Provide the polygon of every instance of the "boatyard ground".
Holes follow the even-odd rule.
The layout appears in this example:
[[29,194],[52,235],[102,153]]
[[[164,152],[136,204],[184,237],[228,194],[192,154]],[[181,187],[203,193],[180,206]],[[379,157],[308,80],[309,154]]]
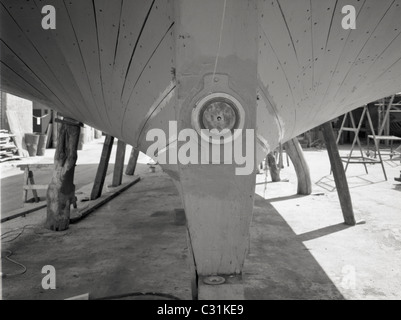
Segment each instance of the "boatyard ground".
[[[249,250],[244,269],[245,295],[246,299],[401,299],[401,183],[394,181],[394,177],[400,177],[401,161],[384,161],[389,180],[385,181],[380,165],[368,165],[369,175],[360,164],[350,165],[347,174],[356,217],[359,222],[354,228],[344,225],[326,150],[311,149],[305,151],[313,182],[313,191],[311,196],[296,196],[297,183],[292,164],[281,171],[282,182],[272,183],[268,174],[262,173],[257,176],[256,194]],[[47,208],[1,224],[2,234],[14,230],[2,239],[2,250],[12,250],[11,258],[28,268],[24,274],[2,279],[2,299],[63,299],[87,293],[93,299],[129,293],[146,292],[162,293],[184,299],[191,299],[191,282],[185,224],[180,198],[172,181],[158,166],[155,173],[149,172],[146,157],[141,154],[136,173],[141,177],[140,181],[83,220],[63,232],[52,232],[43,228]],[[1,164],[2,218],[22,204],[22,173],[16,166],[18,162]],[[79,152],[75,178],[78,192],[87,192],[94,179],[103,141],[95,140]],[[41,272],[44,265],[53,265],[56,271],[56,290],[44,290],[41,285],[44,276]],[[22,268],[2,258],[2,273],[7,274],[18,273]],[[51,163],[55,150],[46,150],[46,156],[29,161]],[[37,175],[37,183],[48,183],[51,172]],[[341,155],[349,154],[349,146],[341,146]],[[111,162],[108,173],[114,169]]]

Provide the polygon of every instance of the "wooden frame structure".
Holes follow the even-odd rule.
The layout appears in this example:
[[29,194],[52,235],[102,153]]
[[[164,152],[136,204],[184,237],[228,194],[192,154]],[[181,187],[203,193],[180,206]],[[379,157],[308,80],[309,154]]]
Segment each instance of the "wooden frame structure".
[[[365,172],[368,174],[367,164],[380,164],[386,181],[387,177],[381,153],[380,152],[379,141],[376,135],[368,107],[364,105],[361,117],[357,126],[352,112],[352,111],[346,114],[343,119],[338,135],[336,142],[337,147],[338,146],[342,133],[346,131],[352,132],[354,133],[354,137],[349,154],[350,155],[341,158],[344,163],[346,163],[345,172],[346,172],[350,164],[364,164]],[[365,157],[362,146],[360,141],[359,134],[365,119],[366,115],[372,135],[371,136],[374,141],[375,151],[379,155],[379,160],[376,160],[369,157]],[[353,156],[354,149],[357,144],[361,155],[359,156]],[[346,127],[345,124],[348,117],[350,118],[352,127]]]

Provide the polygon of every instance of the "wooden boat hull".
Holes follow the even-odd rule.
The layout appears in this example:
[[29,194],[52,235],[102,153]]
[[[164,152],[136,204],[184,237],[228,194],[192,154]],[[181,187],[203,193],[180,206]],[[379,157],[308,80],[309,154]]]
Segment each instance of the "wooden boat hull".
[[[3,89],[15,94],[47,103],[65,115],[93,126],[146,152],[153,142],[145,138],[151,128],[169,132],[170,121],[177,121],[177,131],[192,128],[199,119],[192,116],[199,102],[214,94],[223,95],[240,106],[235,123],[240,123],[243,129],[255,130],[255,138],[250,142],[242,137],[244,146],[253,144],[256,156],[252,161],[256,164],[271,150],[301,133],[367,103],[401,90],[401,0],[276,0],[272,1],[252,0],[158,0],[150,1],[94,0],[49,0],[47,4],[55,6],[57,14],[56,30],[44,30],[40,23],[42,18],[40,1],[1,0],[1,85]],[[162,167],[172,177],[180,191],[187,215],[190,244],[197,275],[204,277],[211,275],[240,275],[247,250],[253,203],[255,171],[243,176],[235,175],[236,164],[194,164],[170,163]],[[353,4],[357,13],[356,29],[343,29],[341,7]],[[199,280],[197,284],[202,297],[213,298],[228,298],[227,291],[220,286],[211,291]],[[172,139],[166,151],[176,152],[185,142]],[[234,289],[235,297],[241,296],[241,290]],[[194,149],[201,151],[203,146],[196,144]]]
[[[47,1],[56,8],[57,25],[55,30],[44,30],[41,26],[41,5],[40,1],[1,0],[1,53],[2,89],[20,96],[45,102],[57,109],[65,115],[87,123],[146,151],[145,132],[154,127],[167,129],[166,120],[176,120],[174,108],[177,98],[176,67],[178,35],[174,0],[138,1],[68,1],[57,0]],[[368,1],[302,0],[249,1],[258,9],[257,23],[258,53],[257,120],[258,133],[268,143],[270,148],[326,121],[371,101],[400,91],[401,63],[401,22],[398,18],[401,11],[399,0]],[[219,40],[219,30],[223,5],[223,0],[214,7],[205,1],[204,6],[217,10],[207,9],[201,25],[211,58],[207,63],[212,71]],[[222,62],[233,50],[226,40],[235,37],[235,47],[246,47],[251,39],[242,37],[228,28],[223,28],[218,73],[231,74],[231,66]],[[356,30],[344,30],[341,25],[342,18],[341,7],[352,4],[357,10]],[[199,38],[196,51],[201,52],[205,43]],[[227,22],[234,15],[227,9]],[[267,147],[260,142],[258,147]],[[187,51],[187,55],[198,54]]]

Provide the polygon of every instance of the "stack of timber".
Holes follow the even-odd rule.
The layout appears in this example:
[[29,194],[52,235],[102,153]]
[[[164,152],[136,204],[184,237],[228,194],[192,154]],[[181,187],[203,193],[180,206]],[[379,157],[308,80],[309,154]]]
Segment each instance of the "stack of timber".
[[0,162],[4,162],[4,161],[20,159],[21,157],[17,156],[18,150],[18,149],[15,144],[13,139],[15,135],[11,134],[6,130],[0,130]]

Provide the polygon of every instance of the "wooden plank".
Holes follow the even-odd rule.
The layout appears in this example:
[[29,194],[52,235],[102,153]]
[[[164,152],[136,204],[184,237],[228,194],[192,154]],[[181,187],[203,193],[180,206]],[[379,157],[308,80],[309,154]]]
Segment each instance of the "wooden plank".
[[93,201],[91,201],[88,207],[80,211],[79,212],[78,216],[70,218],[70,223],[73,224],[85,218],[90,214],[103,205],[113,199],[126,190],[135,184],[140,181],[140,177],[136,177],[131,181],[127,183],[125,183],[117,187],[111,191]]
[[[171,91],[175,88],[174,75],[173,71],[175,66],[174,37],[172,26],[172,12],[171,3],[167,1],[161,1],[165,4],[158,9],[154,8],[151,12],[160,12],[150,15],[148,19],[159,19],[163,24],[154,30],[158,30],[158,35],[151,33],[149,37],[154,37],[160,41],[155,44],[154,48],[146,46],[147,50],[142,53],[138,62],[127,75],[127,79],[126,86],[123,97],[123,106],[124,110],[121,129],[121,137],[132,135],[132,127],[137,128],[135,135],[136,139],[139,139],[148,118],[152,116],[156,108],[160,109],[171,100]],[[142,61],[148,53],[149,55],[148,60]],[[153,28],[145,28],[149,32]],[[146,37],[147,33],[142,36]]]
[[[127,182],[112,190],[100,198],[91,202],[89,206],[79,211],[78,216],[70,217],[70,223],[74,224],[78,222],[83,219],[106,203],[110,201],[129,188],[135,184],[140,181],[140,177],[136,177],[131,181]],[[46,207],[48,203],[36,203],[31,205],[30,204],[23,208],[17,209],[7,214],[7,217],[1,219],[1,223],[12,220],[19,217],[24,216],[28,214],[36,211]]]
[[94,183],[91,194],[90,199],[93,200],[97,199],[101,196],[104,183],[107,172],[107,170],[112,149],[114,140],[114,137],[106,134],[106,138],[104,143],[102,152]]
[[298,184],[297,187],[297,194],[302,195],[310,195],[312,192],[312,184],[309,167],[307,163],[301,146],[298,139],[294,138],[284,144],[285,149],[293,164],[296,172]]
[[[389,126],[389,120],[390,122],[389,115],[390,117],[391,108],[395,98],[395,95],[391,95],[393,96],[390,98],[389,104],[386,107],[386,111],[384,116],[382,125],[381,125],[377,134],[379,136],[383,135],[383,131],[385,131],[385,127],[388,126]],[[389,135],[389,131],[385,132],[384,133],[384,136],[388,136]]]
[[[358,77],[362,72],[366,72],[372,65],[374,61],[373,57],[377,56],[384,48],[377,45],[377,41],[373,39],[374,32],[383,19],[390,6],[395,1],[391,0],[386,0],[379,2],[372,0],[366,0],[364,4],[357,11],[358,18],[357,21],[357,28],[354,30],[342,31],[342,35],[347,35],[344,39],[345,46],[342,52],[331,81],[331,83],[338,86],[326,94],[326,102],[333,105],[336,103],[341,103],[345,97],[340,90],[344,85],[348,90],[351,83],[346,82],[349,75],[353,79],[352,84],[354,90],[359,86],[360,78]],[[376,43],[375,48],[371,47],[368,55],[364,49],[371,39]]]
[[[60,108],[62,108],[65,115],[70,115],[74,114],[79,118],[84,117],[81,111],[83,103],[79,104],[72,99],[78,91],[73,80],[70,81],[71,77],[71,73],[65,61],[65,56],[54,42],[52,37],[53,31],[45,31],[41,26],[40,22],[43,17],[41,13],[41,9],[43,5],[39,7],[32,1],[28,2],[20,0],[2,0],[1,4],[3,8],[1,17],[2,19],[2,30],[7,30],[7,32],[2,32],[1,37],[4,42],[19,58],[24,64],[28,65],[31,70],[53,93],[58,99],[51,102]],[[58,22],[60,22],[60,8],[56,5]],[[62,23],[58,23],[58,28],[62,27]]]
[[25,168],[37,170],[46,170],[51,168],[55,165],[53,164],[47,163],[49,164],[31,163],[33,164],[25,164],[17,165],[16,167],[23,171]]
[[86,293],[84,294],[72,297],[65,299],[63,300],[89,300],[89,293]]
[[1,86],[2,90],[17,96],[28,98],[32,100],[42,101],[48,103],[49,100],[46,97],[43,92],[42,92],[35,87],[35,83],[31,83],[27,81],[26,75],[22,73],[22,75],[18,73],[2,58],[2,61],[0,61],[0,70],[4,79],[2,79]]
[[52,138],[51,136],[52,142],[52,147],[55,148],[57,147],[58,137],[59,127],[60,127],[56,121],[58,115],[57,111],[53,110],[52,111]]
[[84,124],[80,122],[73,120],[63,117],[65,118],[59,119],[61,118],[56,118],[55,121],[56,123],[60,123],[64,124],[62,123],[69,125],[73,125],[81,127],[84,127]]
[[[121,10],[120,21],[118,25],[118,36],[116,41],[114,41],[115,49],[113,64],[111,95],[111,103],[108,104],[111,113],[114,105],[121,105],[121,98],[127,73],[130,63],[133,64],[132,56],[138,48],[139,50],[138,41],[141,36],[141,30],[146,22],[146,18],[148,15],[154,1],[123,1]],[[120,129],[123,117],[121,113],[115,114],[111,118],[112,126]],[[131,140],[130,144],[134,144]],[[120,130],[118,132],[120,135]]]
[[[25,190],[31,190],[37,192],[34,190],[46,190],[48,189],[48,185],[30,184],[32,185],[24,185],[23,188]],[[37,198],[37,195],[36,196]]]
[[[401,33],[399,17],[401,13],[401,6],[399,1],[392,1],[391,7],[388,6],[389,2],[385,1],[381,9],[377,10],[376,14],[381,18],[380,22],[370,34],[370,37],[364,46],[343,84],[341,90],[341,94],[345,95],[350,94],[352,99],[359,101],[362,99],[367,101],[358,102],[360,106],[383,97],[392,95],[400,89],[394,89],[392,84],[387,89],[383,82],[379,83],[377,80],[378,76],[385,70],[387,70],[399,59],[398,50],[401,44]],[[397,69],[393,67],[391,71],[396,78],[397,72],[399,77],[401,69]],[[370,1],[366,6],[371,7],[372,2],[379,4],[374,1]],[[387,11],[380,16],[378,12],[383,12],[383,9]],[[368,22],[370,23],[377,21],[376,18]],[[368,86],[368,80],[372,81]],[[369,64],[368,68],[365,67]]]
[[[4,59],[11,69],[2,73],[2,87],[8,88],[16,94],[50,100],[58,110],[121,138],[139,148],[138,133],[142,131],[143,119],[148,125],[149,108],[154,109],[154,101],[162,101],[160,94],[170,85],[164,81],[174,72],[175,62],[170,64],[170,54],[160,47],[167,48],[167,44],[161,42],[164,29],[175,21],[174,15],[169,15],[174,1],[161,0],[139,1],[115,1],[49,0],[48,4],[55,5],[57,13],[57,30],[44,30],[40,27],[42,0],[1,0],[2,35]],[[272,99],[271,104],[278,114],[265,120],[274,127],[263,137],[274,149],[277,131],[280,130],[288,139],[331,118],[365,103],[396,91],[401,75],[401,63],[399,50],[401,42],[400,2],[391,0],[337,0],[303,0],[295,1],[258,1],[259,45],[259,76],[264,89]],[[342,15],[340,8],[345,5],[354,5],[358,13],[357,30],[344,30],[341,26]],[[213,36],[215,42],[216,29],[206,32],[204,37]],[[134,122],[135,136],[130,132],[129,121]],[[286,125],[278,129],[275,125],[276,120]],[[174,108],[168,103],[169,117]],[[156,70],[159,63],[163,66],[163,71]],[[181,35],[175,34],[172,43]],[[158,116],[156,124],[163,121]],[[199,48],[194,48],[195,55]]]
[[[97,38],[99,49],[99,64],[102,90],[105,106],[105,114],[109,125],[112,126],[112,115],[114,114],[112,98],[113,80],[113,75],[115,64],[116,52],[119,41],[128,42],[127,38],[123,38],[119,39],[119,35],[121,28],[121,24],[132,23],[122,19],[123,1],[119,0],[112,1],[106,0],[94,1],[96,20]],[[136,11],[132,11],[133,19],[139,13]],[[135,3],[138,7],[138,1],[128,1],[131,3]],[[147,5],[147,3],[143,2],[142,6]],[[129,42],[132,43],[133,39],[129,39]]]
[[[87,108],[92,105],[96,108],[91,108],[92,112],[88,121],[83,121],[90,125],[95,122],[110,132],[111,128],[106,109],[102,84],[102,78],[100,64],[100,52],[96,16],[95,9],[100,10],[95,5],[95,1],[70,0],[64,4],[69,23],[69,31],[67,27],[62,30],[69,33],[69,37],[75,37],[76,47],[69,45],[68,50],[73,50],[76,60],[74,61],[75,65],[74,71],[78,72],[77,68],[78,63],[84,67],[80,70],[81,82],[85,84],[85,92],[90,98],[88,102],[89,106],[84,106]],[[82,76],[82,71],[85,74]]]
[[156,58],[158,60],[164,60],[171,72],[172,60],[174,57],[173,44],[173,40],[167,40],[169,49],[169,50],[158,49],[168,34],[172,32],[173,20],[173,10],[172,1],[166,0],[155,0],[143,29],[136,49],[133,53],[132,59],[136,63],[132,63],[128,66],[129,68],[126,72],[126,79],[122,94],[123,105],[128,105],[138,81],[144,74],[149,72],[152,74],[159,71],[160,75],[166,75],[160,71],[155,64],[153,57],[156,53],[161,51],[165,54],[164,59]]
[[[380,150],[379,140],[376,139],[376,135],[374,129],[374,128],[370,114],[369,109],[366,107],[365,106],[368,121],[372,134],[374,143],[375,145],[375,152],[377,152],[379,157],[379,161],[380,161],[383,173],[386,181],[387,181],[387,176],[384,165]],[[368,144],[369,142],[369,137],[368,139]]]
[[328,153],[333,173],[338,195],[340,202],[345,223],[345,224],[353,226],[356,225],[356,220],[354,214],[352,203],[347,180],[342,162],[340,157],[335,138],[331,122],[328,122],[322,125],[323,133]]
[[[290,12],[287,7],[289,2],[277,1],[269,1],[263,2],[259,1],[260,7],[259,19],[262,31],[259,46],[262,50],[261,56],[259,62],[260,68],[267,68],[276,75],[273,80],[269,75],[269,86],[274,85],[275,90],[279,90],[286,91],[286,93],[276,98],[275,102],[283,116],[293,122],[297,116],[297,104],[302,103],[310,92],[305,92],[305,86],[311,87],[312,83],[312,79],[310,65],[310,61],[304,62],[304,59],[312,59],[312,55],[308,46],[311,44],[310,17],[310,1],[301,0],[291,3]],[[292,136],[296,126],[285,128],[285,140]],[[304,47],[296,47],[300,40]],[[298,27],[293,28],[292,22]],[[262,74],[264,78],[268,74]]]
[[32,187],[28,189],[32,190],[32,191],[34,198],[35,202],[39,202],[40,201],[40,197],[39,199],[38,194],[35,187],[32,186],[36,186],[35,184],[33,172],[29,170],[28,177],[30,185],[31,186],[26,185],[29,187]]
[[58,101],[58,98],[54,94],[49,88],[24,62],[3,40],[0,40],[0,49],[2,53],[1,58],[1,62],[13,71],[17,75],[21,78],[26,82],[26,86],[31,86],[36,92],[32,94],[37,98],[35,99],[45,101],[49,104],[49,101]]
[[14,160],[19,160],[22,158],[18,156],[11,156],[9,157],[4,157],[0,159],[0,162],[2,162]]
[[123,174],[124,168],[124,164],[126,148],[126,143],[120,140],[118,140],[116,155],[115,160],[115,164],[113,173],[112,186],[115,187],[121,185]]
[[36,211],[46,207],[48,205],[45,203],[37,203],[33,204],[29,204],[22,208],[20,208],[8,213],[9,214],[4,214],[2,215],[7,215],[6,217],[1,219],[1,223],[12,220],[19,217],[24,216],[28,214]]
[[130,176],[134,175],[137,163],[138,155],[139,157],[139,152],[137,149],[133,148],[132,149],[128,163],[126,169],[125,174]]
[[0,148],[3,149],[17,149],[17,147],[13,144],[1,144]]
[[[7,95],[5,92],[1,91],[2,85],[2,81],[0,81],[0,128],[2,128],[1,132],[2,131],[7,127],[6,124],[6,112],[5,114],[7,103]],[[1,73],[1,68],[2,64],[0,64],[0,71]]]
[[[281,117],[278,117],[278,113],[277,106],[272,103],[273,100],[260,79],[259,83],[257,103],[257,135],[258,139],[257,148],[257,157],[256,162],[259,163],[263,160],[266,154],[278,147],[284,136],[284,124]],[[269,136],[269,141],[265,138]],[[260,62],[260,55],[259,60]]]

